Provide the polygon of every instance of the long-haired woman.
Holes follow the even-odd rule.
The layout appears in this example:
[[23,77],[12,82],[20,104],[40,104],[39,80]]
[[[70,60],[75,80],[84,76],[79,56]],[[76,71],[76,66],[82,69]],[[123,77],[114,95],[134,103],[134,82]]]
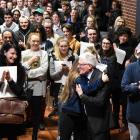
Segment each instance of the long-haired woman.
[[[23,93],[23,86],[25,78],[25,70],[23,66],[21,65],[20,61],[21,57],[21,53],[19,48],[17,47],[11,42],[12,43],[5,43],[2,45],[2,49],[0,51],[0,67],[4,67],[3,66],[7,67],[7,70],[4,70],[0,79],[0,98],[16,98],[20,97],[21,93]],[[5,136],[8,137],[8,140],[17,140],[18,130],[20,130],[21,127],[19,125],[13,124],[0,124],[0,138]],[[16,66],[17,68],[17,75],[13,76],[8,66]],[[4,89],[3,91],[2,87],[6,87],[5,90],[6,88],[5,92],[3,93]],[[17,77],[17,81],[13,80],[16,79],[14,78]]]

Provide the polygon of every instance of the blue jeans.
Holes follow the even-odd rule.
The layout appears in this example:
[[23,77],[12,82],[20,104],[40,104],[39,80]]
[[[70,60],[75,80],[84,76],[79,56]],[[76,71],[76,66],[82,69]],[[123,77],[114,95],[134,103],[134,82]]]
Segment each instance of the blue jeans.
[[132,123],[128,122],[128,126],[130,135],[130,140],[140,140],[140,124],[136,123]]

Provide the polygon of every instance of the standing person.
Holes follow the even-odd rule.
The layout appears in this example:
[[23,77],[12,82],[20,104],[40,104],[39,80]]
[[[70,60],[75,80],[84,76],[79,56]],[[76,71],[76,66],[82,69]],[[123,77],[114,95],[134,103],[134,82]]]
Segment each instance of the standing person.
[[[0,89],[3,84],[4,84],[4,80],[7,80],[8,84],[7,91],[9,91],[4,94],[0,94],[0,98],[12,98],[20,96],[23,90],[23,86],[25,78],[25,72],[24,68],[21,64],[20,61],[21,57],[21,53],[19,48],[15,46],[11,43],[4,43],[1,50],[0,51],[0,66],[17,66],[17,82],[14,81],[12,75],[11,77],[10,72],[8,72],[8,76],[5,75],[5,71],[4,73],[3,71],[2,78],[0,81]],[[20,129],[20,126],[15,124],[0,124],[0,138],[1,138],[6,135],[8,138],[8,140],[17,140],[18,131],[16,130]]]
[[86,36],[83,37],[82,36],[81,41],[91,43],[93,43],[95,48],[96,48],[97,51],[99,51],[100,47],[100,41],[99,43],[100,37],[100,32],[95,28],[87,28],[86,32]]
[[19,19],[19,28],[15,33],[16,41],[18,42],[18,46],[22,49],[20,50],[25,50],[26,48],[27,39],[31,31],[31,25],[29,20],[28,17],[22,15]]
[[[96,17],[92,15],[91,15],[87,17],[85,26],[84,27],[81,31],[80,36],[81,38],[84,37],[82,38],[86,37],[87,33],[87,31],[90,27],[90,30],[92,28],[98,30],[98,28],[97,24]],[[100,31],[98,31],[98,32],[99,32]]]
[[132,46],[131,42],[132,34],[131,30],[127,27],[122,27],[118,29],[118,40],[117,47],[122,50],[125,51],[126,54],[124,60],[122,64],[119,64],[119,68],[120,74],[119,73],[120,79],[120,103],[122,106],[122,126],[121,130],[126,130],[127,128],[126,112],[127,104],[127,99],[126,94],[123,94],[121,90],[121,82],[123,74],[125,70],[125,65],[127,61],[127,59],[128,61],[134,52],[135,48],[136,47]]
[[40,41],[41,41],[40,37],[38,33],[31,33],[29,36],[29,41],[30,49],[28,49],[24,51],[22,51],[22,62],[25,68],[28,70],[29,86],[31,86],[33,90],[33,95],[30,102],[31,106],[32,115],[33,129],[32,140],[37,140],[38,130],[40,123],[41,119],[42,105],[43,97],[45,96],[46,92],[46,75],[48,67],[48,55],[46,51],[40,49]]
[[13,12],[15,10],[19,10],[21,15],[24,15],[29,17],[30,15],[29,11],[24,5],[25,0],[17,0],[17,4],[16,7],[11,11]]
[[[79,76],[78,67],[78,60],[74,62],[73,66],[70,71],[62,92],[59,97],[60,97],[61,106],[60,119],[60,124],[59,122],[60,128],[60,140],[69,140],[73,132],[74,134],[74,139],[79,140],[83,140],[87,139],[86,134],[86,115],[84,111],[84,108],[81,102],[79,97],[75,90],[76,83],[80,84],[82,85],[82,89],[88,94],[89,91],[96,91],[96,90],[104,85],[103,82],[106,82],[108,79],[107,75],[102,75],[102,79],[100,79],[96,81],[94,81],[89,84],[88,83],[87,78],[84,76]],[[96,56],[93,57],[96,59]]]
[[80,21],[78,10],[76,8],[72,8],[74,9],[71,9],[70,16],[67,20],[67,23],[71,24],[73,29],[73,33],[78,40],[79,38],[79,34],[82,27],[82,25]]
[[67,20],[70,14],[70,5],[68,1],[62,1],[61,4],[62,9],[63,10],[59,11],[61,16],[62,22],[62,24],[66,23]]
[[82,21],[84,25],[86,25],[86,21],[88,16],[94,16],[95,14],[95,10],[93,6],[94,5],[88,5],[87,9],[85,10],[87,10],[87,14],[83,16],[83,17]]
[[20,11],[17,9],[16,9],[12,11],[13,15],[13,21],[18,24],[19,24],[19,19],[21,15]]
[[[87,124],[88,138],[91,140],[109,140],[110,138],[109,125],[111,106],[110,108],[110,103],[109,98],[110,100],[110,94],[108,91],[108,84],[104,84],[102,87],[94,91],[95,92],[90,91],[87,95],[83,93],[80,86],[78,85],[76,86],[76,90],[82,102],[84,103],[87,117]],[[82,77],[85,76],[88,78],[89,82],[90,83],[95,81],[101,78],[102,72],[97,69],[96,70],[97,61],[96,57],[90,53],[86,52],[88,53],[81,54],[79,57],[79,72]]]
[[27,8],[29,12],[30,15],[32,15],[36,8],[36,1],[34,0],[27,0]]
[[6,5],[7,9],[8,10],[12,10],[13,9],[13,5],[12,1],[8,1]]
[[36,22],[40,24],[42,24],[43,19],[43,15],[44,11],[42,8],[39,8],[35,9],[35,11],[33,13],[35,19],[35,23]]
[[72,36],[74,36],[73,32],[73,28],[71,24],[67,23],[62,26],[62,30],[64,34],[64,36],[68,39],[70,47],[71,48],[73,53],[77,54],[78,51],[80,47],[80,42],[74,37]]
[[107,65],[107,73],[109,77],[110,80],[109,85],[109,93],[111,93],[112,102],[113,108],[114,126],[114,128],[119,128],[119,119],[120,103],[120,91],[119,76],[120,78],[119,73],[120,75],[119,70],[119,65],[118,65],[116,56],[115,51],[113,47],[113,43],[109,37],[107,36],[103,38],[101,42],[101,49],[99,50],[100,62]]
[[0,14],[1,12],[0,17],[0,25],[3,24],[4,20],[4,13],[6,10],[6,0],[1,0],[0,3]]
[[53,29],[54,33],[58,34],[59,36],[63,36],[63,33],[61,27],[62,27],[61,22],[61,18],[59,12],[54,12],[52,15]]
[[136,62],[132,63],[127,66],[123,76],[121,84],[122,90],[127,96],[128,100],[127,101],[127,111],[126,116],[128,121],[128,125],[130,136],[130,140],[139,140],[140,138],[140,76],[139,72],[140,68],[140,44],[136,47],[136,51],[138,58],[138,60]]
[[32,28],[31,31],[31,32],[35,32],[40,34],[41,42],[41,49],[47,51],[48,54],[52,51],[53,47],[53,45],[51,41],[49,40],[47,40],[47,36],[44,26],[40,24],[36,23],[34,23]]
[[4,13],[4,22],[0,27],[1,34],[4,30],[8,29],[12,30],[14,32],[18,30],[18,25],[14,22],[13,21],[13,14],[10,10],[6,10]]
[[122,13],[119,1],[115,0],[113,0],[111,5],[111,9],[110,7],[109,11],[108,11],[104,14],[109,18],[108,21],[108,27],[112,26],[111,27],[113,26],[115,21],[117,17],[122,15]]
[[18,45],[17,41],[16,43],[15,35],[12,30],[8,29],[7,29],[3,31],[2,36],[3,42],[6,43],[6,42],[9,43],[13,42],[15,45]]
[[[32,29],[31,32],[38,33],[39,33],[41,40],[41,41],[40,45],[42,50],[47,51],[48,54],[50,54],[50,52],[51,52],[53,48],[53,43],[52,45],[51,41],[47,40],[46,37],[47,39],[45,29],[43,26],[43,25],[37,23],[35,24],[34,24]],[[40,130],[45,130],[45,124],[44,117],[46,106],[46,98],[48,97],[44,96],[42,103],[42,109],[41,118],[40,127],[39,125]],[[48,78],[50,77],[49,74],[47,74],[47,81],[51,80]],[[48,71],[47,73],[49,73],[49,69]],[[47,84],[46,86],[48,86]]]
[[47,36],[47,38],[45,38],[53,43],[53,47],[54,45],[55,47],[57,40],[60,36],[53,31],[53,23],[51,19],[49,18],[48,18],[43,21],[43,25],[45,29]]
[[69,47],[69,43],[67,39],[63,37],[60,37],[57,42],[57,44],[54,49],[55,50],[51,53],[50,60],[50,76],[53,82],[51,84],[51,94],[54,98],[54,111],[50,114],[48,115],[51,116],[55,115],[58,111],[58,97],[60,89],[62,85],[62,81],[59,80],[61,80],[63,76],[67,76],[70,68],[71,67],[67,65],[63,65],[63,63],[58,71],[55,67],[55,61],[56,63],[62,61],[63,61],[64,64],[65,61],[69,61],[72,64],[75,60],[75,54],[74,56],[70,48]]
[[122,27],[125,27],[126,26],[126,22],[123,16],[118,16],[114,22],[114,25],[113,26],[108,28],[108,36],[113,39],[111,40],[116,43],[118,33],[118,29]]

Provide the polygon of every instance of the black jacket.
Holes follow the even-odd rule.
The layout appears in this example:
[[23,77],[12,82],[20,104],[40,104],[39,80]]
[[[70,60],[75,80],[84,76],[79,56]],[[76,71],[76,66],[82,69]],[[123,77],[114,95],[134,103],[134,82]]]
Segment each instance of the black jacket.
[[[9,86],[14,94],[18,96],[19,98],[20,96],[23,92],[23,87],[25,79],[25,70],[23,66],[19,63],[17,66],[17,82],[12,81],[14,80],[8,82]],[[5,66],[2,62],[1,58],[2,59],[0,56],[0,66]]]
[[[108,90],[108,86],[106,83],[103,87],[94,92],[91,92],[88,96],[86,95],[82,95],[81,99],[82,101],[85,105],[88,121],[88,125],[89,125],[91,130],[90,131],[95,134],[103,132],[106,132],[109,128],[109,124],[110,106],[109,100],[110,96]],[[94,70],[89,82],[93,82],[101,78],[102,72],[101,72],[97,69]]]

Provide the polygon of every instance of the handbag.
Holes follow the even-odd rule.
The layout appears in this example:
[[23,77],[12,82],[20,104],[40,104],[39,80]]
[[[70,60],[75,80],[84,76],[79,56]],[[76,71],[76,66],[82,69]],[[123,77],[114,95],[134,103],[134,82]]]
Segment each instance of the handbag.
[[21,100],[17,98],[1,98],[0,101],[0,124],[21,124],[26,121],[26,110],[28,106],[28,102],[26,101]]

